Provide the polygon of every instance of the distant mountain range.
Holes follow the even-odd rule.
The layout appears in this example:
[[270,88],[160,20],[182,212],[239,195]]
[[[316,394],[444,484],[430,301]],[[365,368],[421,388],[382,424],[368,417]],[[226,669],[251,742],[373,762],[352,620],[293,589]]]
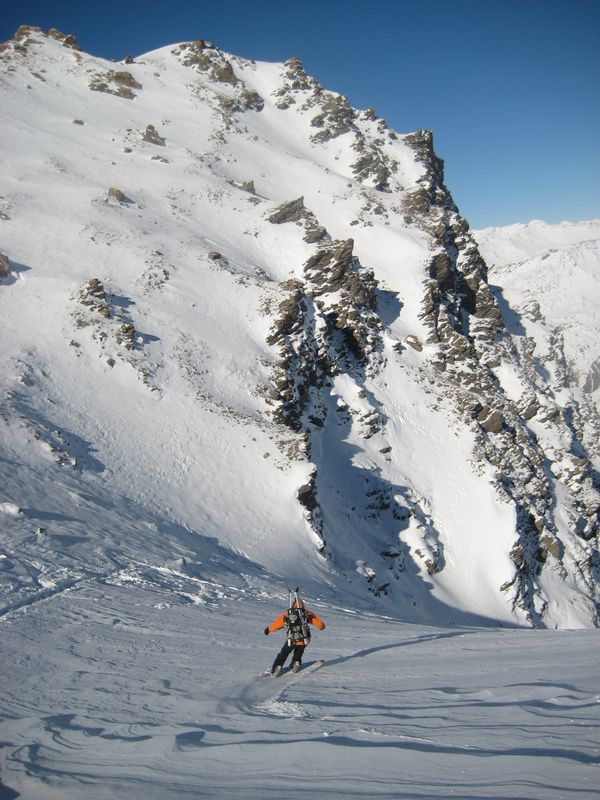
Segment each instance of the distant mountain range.
[[535,326],[527,326],[528,310],[537,305],[547,333],[562,337],[565,357],[568,364],[570,385],[579,387],[600,407],[600,347],[598,341],[598,331],[600,327],[600,310],[598,304],[600,293],[600,219],[585,222],[550,225],[536,220],[526,225],[514,225],[502,228],[490,228],[475,232],[480,250],[490,269],[490,281],[500,285],[502,293],[514,312],[522,316],[521,323],[528,331],[528,335],[535,337]]
[[254,62],[225,53],[207,41],[184,42],[115,64],[82,52],[73,36],[23,26],[0,50],[0,156],[3,179],[0,200],[0,364],[2,441],[0,515],[1,613],[91,580],[126,574],[135,582],[143,570],[203,563],[216,599],[229,582],[265,579],[278,586],[301,584],[309,595],[335,597],[342,605],[380,608],[411,621],[590,627],[599,623],[600,392],[599,279],[600,221],[557,225],[538,223],[471,232],[447,189],[430,131],[398,134],[372,109],[358,110],[307,74],[296,57],[280,64]]

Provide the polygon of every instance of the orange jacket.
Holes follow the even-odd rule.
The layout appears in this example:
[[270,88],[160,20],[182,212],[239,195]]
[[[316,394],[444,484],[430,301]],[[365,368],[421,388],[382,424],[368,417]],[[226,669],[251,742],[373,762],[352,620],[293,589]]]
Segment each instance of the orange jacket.
[[[285,627],[287,619],[288,612],[284,612],[275,619],[268,627],[269,633],[273,633]],[[325,630],[325,623],[313,612],[305,608],[304,610],[308,622],[320,630]],[[296,642],[292,642],[292,644],[305,644],[305,640],[302,639]]]

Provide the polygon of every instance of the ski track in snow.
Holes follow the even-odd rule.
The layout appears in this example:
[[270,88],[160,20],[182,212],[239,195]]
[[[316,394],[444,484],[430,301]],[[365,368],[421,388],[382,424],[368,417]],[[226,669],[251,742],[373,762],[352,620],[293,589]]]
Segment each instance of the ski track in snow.
[[[212,605],[191,604],[178,589],[178,575],[154,569],[146,571],[146,580],[124,580],[115,573],[105,582],[88,581],[2,619],[3,649],[11,661],[0,690],[0,704],[8,713],[0,728],[2,779],[25,798],[188,797],[273,799],[294,786],[293,796],[343,797],[594,798],[600,762],[600,707],[596,632],[462,628],[446,629],[410,625],[371,614],[342,612],[324,601],[316,604],[328,628],[316,633],[305,658],[306,672],[274,678],[259,674],[281,646],[281,636],[262,637],[261,629],[283,605],[259,580],[236,597],[222,585],[222,597]],[[311,673],[310,662],[323,656],[326,665]]]

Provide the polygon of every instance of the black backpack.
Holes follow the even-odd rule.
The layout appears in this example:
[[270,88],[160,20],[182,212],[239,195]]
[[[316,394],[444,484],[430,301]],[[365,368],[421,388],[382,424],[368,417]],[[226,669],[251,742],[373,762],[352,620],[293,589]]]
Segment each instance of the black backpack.
[[302,641],[305,643],[310,637],[309,622],[305,611],[299,598],[296,590],[294,593],[295,603],[292,603],[292,594],[290,591],[290,607],[285,618],[287,633],[287,639],[289,644]]

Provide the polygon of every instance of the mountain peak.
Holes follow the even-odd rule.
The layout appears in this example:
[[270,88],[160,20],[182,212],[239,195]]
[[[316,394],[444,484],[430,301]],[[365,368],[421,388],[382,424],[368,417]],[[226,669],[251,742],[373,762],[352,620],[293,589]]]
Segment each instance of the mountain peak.
[[[79,51],[74,37],[24,26],[1,52],[5,186],[0,202],[0,312],[7,328],[0,350],[8,460],[2,472],[7,502],[24,510],[6,523],[15,550],[47,519],[48,533],[9,575],[16,595],[29,592],[30,561],[44,573],[85,563],[105,572],[114,558],[146,560],[157,568],[175,557],[196,558],[217,538],[224,579],[233,562],[244,573],[334,590],[354,604],[375,605],[411,620],[577,626],[598,623],[598,461],[592,359],[586,390],[574,379],[564,330],[544,327],[549,315],[530,298],[517,312],[490,278],[477,241],[444,183],[444,168],[429,131],[396,133],[371,109],[359,110],[308,75],[297,57],[281,63],[255,62],[226,53],[204,39],[172,45],[117,64]],[[127,522],[127,537],[116,535],[121,515]]]
[[[26,25],[20,25],[10,41],[14,46],[17,51],[22,53],[32,44],[39,43],[41,39],[52,39],[59,42],[64,46],[76,50],[81,50],[75,37],[71,34],[65,34],[55,28],[51,28],[46,32],[41,27]],[[4,42],[5,47],[9,42]]]

